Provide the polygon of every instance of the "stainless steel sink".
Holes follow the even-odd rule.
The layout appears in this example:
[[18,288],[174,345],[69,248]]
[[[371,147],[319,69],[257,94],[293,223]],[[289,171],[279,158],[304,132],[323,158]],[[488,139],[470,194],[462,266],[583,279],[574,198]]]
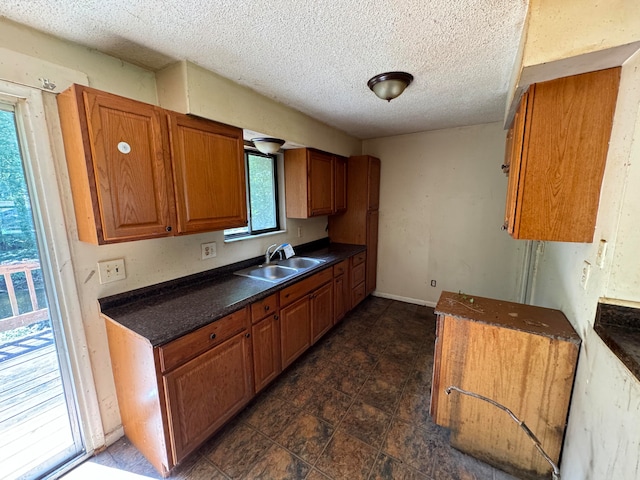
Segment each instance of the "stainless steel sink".
[[259,279],[275,283],[283,281],[299,272],[297,269],[278,265],[271,264],[257,267],[251,267],[235,272],[236,275]]
[[280,260],[275,262],[277,265],[282,266],[294,268],[304,270],[318,265],[324,262],[324,260],[306,257],[297,257],[295,256],[285,260]]

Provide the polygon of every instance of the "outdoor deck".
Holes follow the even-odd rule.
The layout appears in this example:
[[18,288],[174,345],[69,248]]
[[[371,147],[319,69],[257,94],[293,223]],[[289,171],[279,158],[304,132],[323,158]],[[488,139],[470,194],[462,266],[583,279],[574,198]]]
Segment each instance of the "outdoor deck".
[[26,472],[46,458],[53,456],[66,449],[73,443],[68,418],[66,405],[58,366],[58,362],[51,330],[44,331],[16,341],[0,344],[0,470],[5,478],[17,478],[21,472]]

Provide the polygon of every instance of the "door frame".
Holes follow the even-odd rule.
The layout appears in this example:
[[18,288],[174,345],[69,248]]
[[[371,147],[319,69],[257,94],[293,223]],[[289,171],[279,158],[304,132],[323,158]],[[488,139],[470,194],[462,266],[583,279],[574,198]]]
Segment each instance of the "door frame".
[[49,309],[56,309],[62,326],[61,336],[56,338],[58,348],[66,351],[74,394],[77,402],[77,410],[80,432],[86,452],[54,473],[69,469],[92,454],[95,448],[105,445],[105,440],[82,316],[63,208],[60,180],[53,152],[52,133],[46,120],[47,104],[55,103],[55,95],[34,88],[0,80],[0,101],[14,105],[16,125],[21,144],[25,176],[29,188],[35,225],[42,235],[43,245],[39,243],[41,262],[49,264],[48,272],[43,268],[43,275],[49,274],[48,280],[55,291],[55,297],[50,299]]

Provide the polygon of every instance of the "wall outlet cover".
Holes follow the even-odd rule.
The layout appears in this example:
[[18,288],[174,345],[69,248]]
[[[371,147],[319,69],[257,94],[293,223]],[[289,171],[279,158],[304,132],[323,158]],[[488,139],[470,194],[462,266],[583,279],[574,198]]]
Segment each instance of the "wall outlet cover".
[[98,262],[98,271],[100,284],[105,284],[124,279],[126,278],[126,273],[124,259],[115,259],[106,261]]
[[207,242],[209,243],[205,243],[201,244],[201,258],[202,260],[216,257],[217,253],[216,242]]

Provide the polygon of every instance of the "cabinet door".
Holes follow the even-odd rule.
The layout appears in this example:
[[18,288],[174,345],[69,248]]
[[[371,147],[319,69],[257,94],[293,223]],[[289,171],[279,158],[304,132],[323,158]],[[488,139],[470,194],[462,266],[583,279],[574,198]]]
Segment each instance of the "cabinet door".
[[[164,136],[167,130],[163,127],[164,117],[157,107],[89,89],[82,92],[86,111],[88,134],[93,162],[93,171],[87,173],[94,178],[99,214],[96,219],[98,231],[98,243],[140,239],[171,235],[172,226],[170,206],[171,185],[170,180],[170,166],[163,149]],[[76,175],[71,171],[72,188]],[[78,223],[84,222],[80,217]]]
[[308,297],[304,296],[295,302],[280,310],[281,338],[281,348],[282,368],[284,369],[289,365],[311,345],[310,314],[310,301]]
[[334,198],[335,203],[333,213],[341,213],[347,210],[347,158],[339,156],[334,156],[335,166],[335,179],[334,183],[335,187]]
[[378,210],[379,208],[380,173],[381,166],[380,159],[373,157],[369,157],[368,182],[368,203],[367,208],[370,210]]
[[308,155],[308,200],[309,216],[328,215],[333,213],[333,193],[334,189],[333,170],[333,156],[324,153],[312,150],[308,150]]
[[322,337],[330,328],[333,324],[333,283],[331,282],[319,288],[311,294],[311,317],[312,339],[312,344]]
[[347,306],[349,304],[348,297],[348,293],[347,284],[345,280],[345,274],[339,276],[334,279],[334,324],[336,324],[346,316]]
[[379,218],[379,212],[375,210],[367,213],[367,244],[366,267],[366,286],[365,291],[367,296],[374,291],[376,287],[377,269],[378,230]]
[[246,333],[241,333],[181,366],[163,377],[167,404],[169,425],[171,434],[174,463],[178,463],[247,403],[253,397],[253,389],[251,357],[251,342]]
[[260,391],[281,373],[280,340],[280,330],[279,315],[276,313],[260,321],[252,327],[254,372],[254,384],[256,393]]
[[245,172],[242,130],[234,127],[194,118],[178,114],[170,113],[170,135],[175,187],[178,224],[178,233],[189,233],[219,230],[247,225],[247,219]]
[[509,234],[513,234],[517,207],[516,201],[520,178],[520,174],[522,150],[527,106],[528,93],[524,93],[519,107],[514,118],[514,122],[508,134],[505,163],[508,176],[508,184],[506,205],[505,212],[505,226]]

